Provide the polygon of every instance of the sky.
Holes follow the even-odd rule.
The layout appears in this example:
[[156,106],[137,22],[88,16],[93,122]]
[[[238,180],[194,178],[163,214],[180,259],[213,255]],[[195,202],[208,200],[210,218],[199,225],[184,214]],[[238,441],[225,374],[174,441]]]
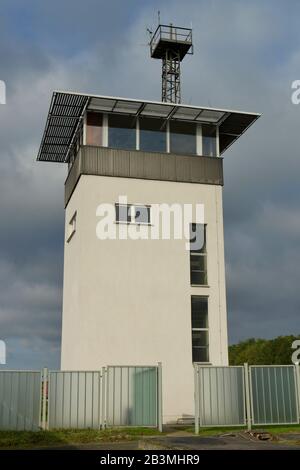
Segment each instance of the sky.
[[171,0],[167,1],[109,0],[54,0],[42,2],[38,0],[0,0],[0,80],[5,80],[7,92],[5,105],[0,105],[0,337],[7,344],[7,368],[58,368],[60,364],[60,340],[62,297],[64,231],[64,184],[67,168],[62,164],[35,162],[53,89],[77,91],[105,95],[160,100],[160,62],[149,58],[147,27],[154,30],[159,10],[162,22],[193,28],[194,54],[185,59],[182,68],[182,101],[186,104],[228,108],[262,113],[262,117],[224,154],[224,219],[228,321],[230,344],[252,337],[270,338],[287,334],[300,334],[300,183],[299,133],[300,107],[291,102],[292,82],[300,78],[300,34],[299,29],[300,3],[296,0]]

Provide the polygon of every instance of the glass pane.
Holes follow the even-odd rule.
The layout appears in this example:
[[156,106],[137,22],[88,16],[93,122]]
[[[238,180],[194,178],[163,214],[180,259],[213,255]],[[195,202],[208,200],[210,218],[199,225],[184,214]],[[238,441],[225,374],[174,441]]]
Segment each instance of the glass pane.
[[205,253],[206,251],[206,225],[204,224],[196,224],[192,223],[194,224],[190,224],[190,248],[191,252]]
[[193,296],[192,297],[192,328],[208,328],[208,301],[207,297]]
[[200,254],[200,255],[191,253],[190,260],[191,270],[194,271],[206,271],[206,255],[204,255]]
[[201,272],[191,271],[191,284],[194,285],[207,285],[207,277],[206,272]]
[[119,222],[129,222],[131,221],[130,212],[131,206],[129,205],[121,205],[117,204],[115,205],[116,211],[116,221]]
[[207,328],[208,326],[208,324],[207,313],[203,312],[192,312],[192,328]]
[[221,111],[215,110],[203,110],[197,119],[197,120],[202,121],[208,121],[206,122],[216,123],[223,117],[225,113]]
[[114,112],[126,113],[131,114],[136,114],[140,107],[141,107],[142,103],[140,102],[126,101],[120,100],[119,102],[118,100],[114,108]]
[[192,333],[192,343],[193,347],[204,347],[208,346],[208,332],[206,331],[201,331],[193,330]]
[[215,156],[217,155],[216,150],[216,127],[211,125],[202,125],[202,152],[204,156]]
[[173,106],[165,104],[147,103],[144,108],[141,114],[144,115],[160,117],[167,117],[172,110],[173,110]]
[[140,128],[140,150],[146,151],[161,152],[166,152],[166,130],[165,121],[161,119],[154,119],[142,117],[139,122]]
[[94,113],[88,112],[87,115],[86,141],[87,145],[91,145],[100,146],[102,145],[102,114],[98,113]]
[[192,123],[188,123],[172,121],[170,123],[170,149],[171,153],[196,154],[196,125]]
[[113,148],[128,149],[136,149],[136,122],[135,118],[128,116],[112,115],[108,115],[108,146]]
[[207,259],[206,254],[202,255],[202,254],[195,253],[191,253],[190,256],[190,266],[191,284],[196,285],[207,285],[207,262],[206,264]]
[[209,352],[208,347],[193,347],[192,350],[192,361],[195,362],[209,362]]
[[134,219],[136,223],[141,223],[150,224],[150,207],[144,206],[135,206],[134,208],[135,212]]

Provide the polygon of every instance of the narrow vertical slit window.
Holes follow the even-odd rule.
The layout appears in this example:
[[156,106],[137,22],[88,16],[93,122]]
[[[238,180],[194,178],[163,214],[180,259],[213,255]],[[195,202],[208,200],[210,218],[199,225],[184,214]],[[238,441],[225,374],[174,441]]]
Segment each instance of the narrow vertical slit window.
[[198,363],[209,363],[209,336],[208,313],[208,297],[200,296],[191,296],[191,314],[192,336],[192,361]]
[[196,286],[201,285],[207,285],[207,260],[206,237],[206,224],[194,224],[190,224],[190,280],[191,284]]
[[76,211],[71,218],[68,225],[67,234],[67,242],[71,242],[70,241],[73,237],[76,231],[76,227],[77,211]]

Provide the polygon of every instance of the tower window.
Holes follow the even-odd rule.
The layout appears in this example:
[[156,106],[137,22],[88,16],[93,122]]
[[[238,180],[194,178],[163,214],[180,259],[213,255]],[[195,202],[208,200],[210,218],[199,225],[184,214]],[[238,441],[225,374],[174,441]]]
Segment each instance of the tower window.
[[194,224],[194,223],[190,225],[190,281],[192,285],[207,285],[207,260],[206,237],[206,225],[202,224]]
[[200,296],[192,296],[191,301],[191,313],[192,335],[192,362],[198,362],[205,363],[209,362],[209,340],[208,317],[208,298]]
[[142,117],[139,119],[140,135],[140,150],[144,151],[155,152],[166,152],[166,124],[164,120],[160,119]]
[[149,225],[151,222],[151,208],[149,205],[133,204],[115,204],[116,212],[116,222],[121,223],[127,223],[144,224]]
[[109,114],[108,119],[108,146],[112,148],[117,148],[121,149],[134,150],[136,149],[136,120],[131,116],[126,116]]
[[202,125],[202,150],[203,156],[217,156],[216,139],[216,127],[211,125]]
[[188,123],[172,121],[170,123],[170,153],[191,154],[196,154],[196,124],[192,123]]
[[86,141],[87,145],[102,146],[102,141],[103,143],[102,136],[102,114],[93,112],[89,112],[87,113],[86,128]]

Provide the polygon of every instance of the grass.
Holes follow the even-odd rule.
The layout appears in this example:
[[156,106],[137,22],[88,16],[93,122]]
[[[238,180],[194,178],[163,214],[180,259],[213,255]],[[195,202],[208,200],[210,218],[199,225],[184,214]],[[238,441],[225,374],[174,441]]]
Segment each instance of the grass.
[[[133,428],[112,428],[104,430],[83,429],[83,430],[74,429],[64,430],[56,429],[58,430],[32,432],[28,431],[0,431],[0,449],[24,449],[43,447],[57,447],[67,445],[89,444],[111,442],[133,441],[145,436],[162,436],[166,433],[160,433],[157,429],[153,428],[131,427]],[[257,429],[267,431],[274,435],[293,433],[300,433],[300,425],[293,425],[285,426],[279,425],[277,426],[254,426],[253,430]],[[228,433],[234,433],[246,430],[246,427],[213,427],[209,428],[200,428],[199,436],[216,436]],[[194,433],[194,427],[189,426],[177,428],[173,427],[166,431],[169,435],[178,430]]]
[[[270,433],[274,435],[282,434],[295,433],[300,433],[300,425],[275,425],[257,426],[253,426],[252,429],[253,431],[258,430],[263,430]],[[211,427],[207,428],[200,428],[199,432],[199,436],[210,436],[244,431],[248,428],[244,427]],[[190,427],[186,430],[189,432],[194,432],[194,427]]]
[[88,429],[80,430],[76,429],[62,430],[40,431],[35,432],[27,431],[0,431],[0,449],[8,449],[42,447],[56,446],[78,444],[99,443],[104,442],[116,442],[137,440],[139,437],[161,435],[161,434],[156,428],[112,428],[114,429],[98,430]]

